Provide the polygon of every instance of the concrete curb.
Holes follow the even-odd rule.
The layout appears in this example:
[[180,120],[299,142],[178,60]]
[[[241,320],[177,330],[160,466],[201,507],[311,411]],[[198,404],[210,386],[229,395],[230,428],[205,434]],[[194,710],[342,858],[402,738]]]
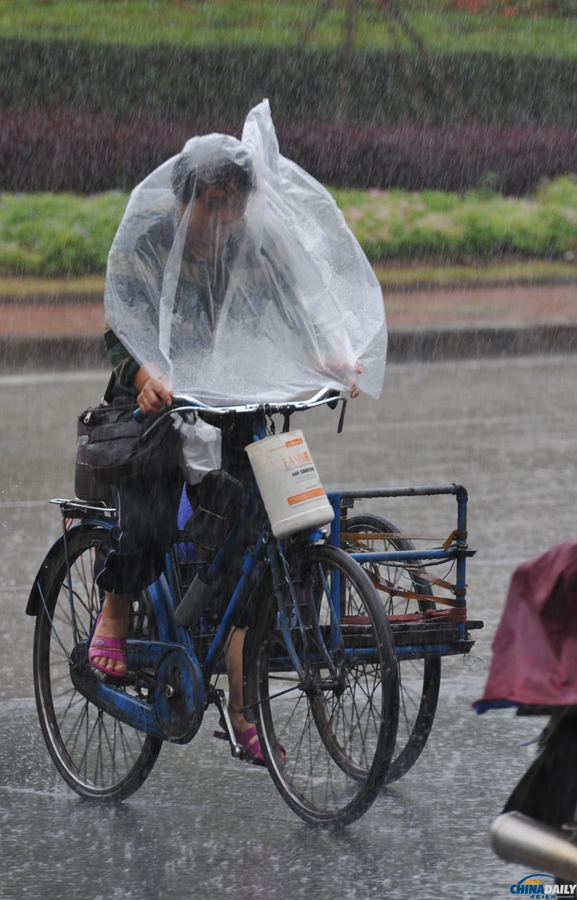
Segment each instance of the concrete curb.
[[48,335],[0,335],[0,373],[18,373],[38,370],[51,371],[59,371],[68,369],[81,370],[109,367],[102,335],[72,335],[68,336]]
[[[577,322],[564,324],[549,323],[528,325],[516,325],[455,329],[432,329],[392,330],[389,335],[388,361],[393,363],[426,362],[551,354],[577,354]],[[0,372],[9,374],[39,370],[52,371],[109,368],[102,335],[55,336],[51,335],[0,335]]]
[[577,322],[568,324],[545,323],[526,325],[488,326],[471,328],[396,330],[390,331],[388,361],[400,363],[415,361],[428,362],[467,359],[577,353]]

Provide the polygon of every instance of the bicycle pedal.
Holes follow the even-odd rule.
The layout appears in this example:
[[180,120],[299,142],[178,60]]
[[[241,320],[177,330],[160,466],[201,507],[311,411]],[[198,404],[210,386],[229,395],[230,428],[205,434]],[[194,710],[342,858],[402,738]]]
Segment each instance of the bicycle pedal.
[[132,686],[135,684],[135,673],[127,672],[126,676],[120,677],[112,676],[105,673],[90,666],[91,672],[96,679],[109,686],[115,686],[119,687]]
[[245,762],[251,765],[258,767],[266,768],[266,764],[263,760],[259,759],[252,754],[248,751],[243,748],[241,752],[237,758],[241,761]]
[[229,744],[233,758],[242,759],[242,755],[244,752],[243,748],[236,742],[232,743],[230,738],[228,734],[222,731],[213,730],[213,736],[218,739],[225,741]]
[[[233,754],[233,758],[243,761],[249,764],[255,765],[259,767],[266,767],[265,761],[260,760],[248,751],[243,748],[238,744],[235,745],[238,750],[238,755]],[[225,741],[230,744],[228,736],[225,732],[215,730],[212,735],[218,739]]]

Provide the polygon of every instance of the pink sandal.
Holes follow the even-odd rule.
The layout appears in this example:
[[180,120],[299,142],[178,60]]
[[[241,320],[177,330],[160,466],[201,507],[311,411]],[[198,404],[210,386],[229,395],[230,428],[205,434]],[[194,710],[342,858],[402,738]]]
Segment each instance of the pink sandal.
[[[116,678],[125,678],[127,671],[127,662],[126,639],[119,639],[100,636],[96,636],[93,634],[88,651],[88,659],[91,666],[97,670],[102,672],[111,677]],[[125,663],[125,673],[119,673],[106,667],[100,663],[95,662],[94,657],[103,657]],[[97,618],[94,629],[95,633],[101,618],[101,612]]]
[[[254,725],[242,732],[234,732],[237,743],[243,748],[250,759],[248,761],[256,765],[264,766],[266,765],[257,732],[257,729]],[[224,740],[228,740],[227,733],[220,731],[214,731],[214,737]],[[279,742],[278,746],[283,758],[283,763],[286,763],[286,750]]]

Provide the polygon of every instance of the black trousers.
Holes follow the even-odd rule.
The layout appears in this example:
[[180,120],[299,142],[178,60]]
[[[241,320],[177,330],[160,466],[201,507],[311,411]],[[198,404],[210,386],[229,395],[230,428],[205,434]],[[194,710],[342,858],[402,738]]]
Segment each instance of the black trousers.
[[157,580],[163,570],[165,556],[176,537],[177,516],[183,485],[183,476],[178,470],[167,475],[114,487],[118,521],[99,547],[96,560],[97,584],[103,589],[115,594],[132,594],[142,590]]
[[[118,521],[99,547],[96,562],[96,582],[102,589],[115,594],[131,594],[139,592],[157,580],[162,572],[166,554],[176,539],[177,517],[184,482],[181,472],[171,464],[166,475],[114,487]],[[214,422],[222,431],[222,468],[245,485],[252,480],[252,470],[244,447],[251,442],[254,431],[253,416],[225,416]]]

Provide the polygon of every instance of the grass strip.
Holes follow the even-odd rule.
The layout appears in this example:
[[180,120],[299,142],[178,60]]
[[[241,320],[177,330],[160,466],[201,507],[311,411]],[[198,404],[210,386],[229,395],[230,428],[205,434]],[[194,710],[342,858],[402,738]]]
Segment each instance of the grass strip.
[[[468,265],[444,265],[440,260],[435,266],[417,259],[405,264],[374,264],[375,272],[385,291],[408,291],[422,288],[433,289],[471,287],[493,285],[504,286],[577,282],[577,264],[566,262],[556,262],[544,259],[502,261],[485,264],[482,260],[472,259]],[[60,303],[68,297],[88,296],[95,298],[104,293],[104,275],[90,275],[73,278],[0,277],[0,300],[29,302],[44,297],[58,297]]]
[[557,262],[545,259],[494,261],[490,264],[484,264],[484,260],[472,259],[468,265],[444,265],[440,262],[435,266],[419,260],[415,260],[403,266],[375,264],[374,270],[384,290],[406,291],[421,288],[447,288],[487,286],[502,286],[564,283],[577,281],[577,265],[569,262]]
[[52,296],[56,295],[64,300],[68,297],[103,295],[104,289],[104,275],[89,275],[84,277],[66,278],[46,278],[21,276],[23,277],[0,277],[0,299],[8,298],[12,301],[29,301],[34,297]]
[[[278,3],[260,0],[229,0],[225,3],[206,2],[184,3],[173,0],[107,0],[18,0],[0,0],[0,37],[6,38],[124,43],[139,46],[166,44],[191,47],[244,46],[290,47],[295,45],[305,25],[313,16],[317,5],[307,0]],[[433,52],[488,52],[575,58],[577,54],[577,18],[487,15],[448,11],[447,4],[439,1],[411,4],[408,13],[412,26]],[[390,35],[379,14],[374,11],[359,15],[356,39],[356,50],[390,50],[394,48]],[[307,44],[312,48],[334,49],[343,43],[344,13],[343,9],[331,11],[324,16]]]

